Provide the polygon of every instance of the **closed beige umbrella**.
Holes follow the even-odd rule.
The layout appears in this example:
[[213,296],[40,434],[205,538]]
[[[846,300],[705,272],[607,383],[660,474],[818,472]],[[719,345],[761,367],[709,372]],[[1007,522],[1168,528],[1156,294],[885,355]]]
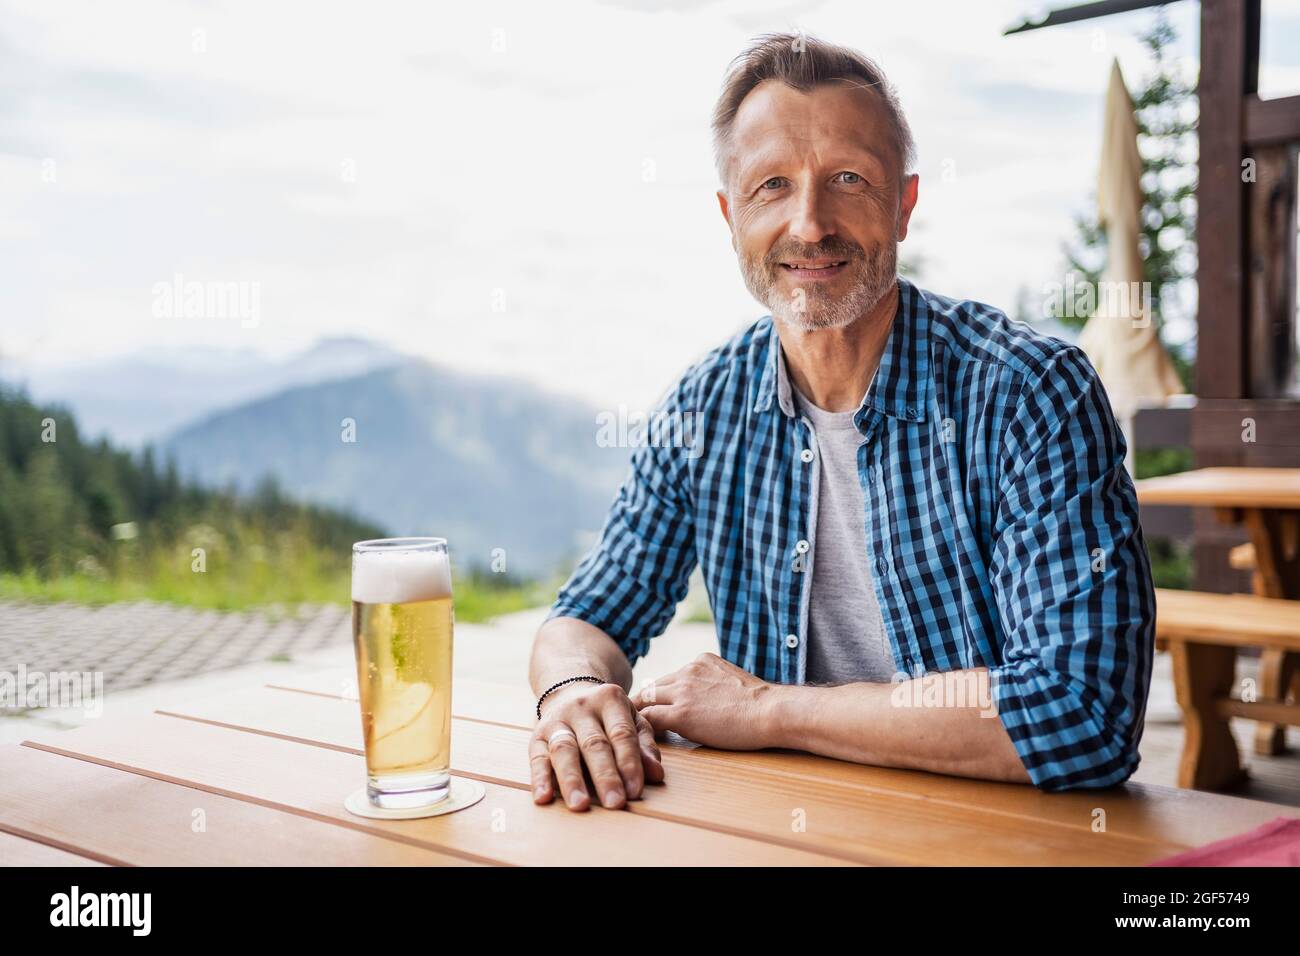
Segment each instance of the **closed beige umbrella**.
[[1128,439],[1130,473],[1133,469],[1132,417],[1140,404],[1162,403],[1170,396],[1184,391],[1170,357],[1160,341],[1150,312],[1152,305],[1145,285],[1139,242],[1143,195],[1140,182],[1142,165],[1137,143],[1138,130],[1133,105],[1117,61],[1113,63],[1106,100],[1098,192],[1100,220],[1107,234],[1108,258],[1097,292],[1096,310],[1080,334],[1079,343],[1097,370]]

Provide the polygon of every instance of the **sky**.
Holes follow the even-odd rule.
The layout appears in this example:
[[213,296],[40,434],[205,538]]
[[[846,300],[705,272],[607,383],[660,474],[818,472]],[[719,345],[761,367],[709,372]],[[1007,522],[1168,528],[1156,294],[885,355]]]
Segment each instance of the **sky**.
[[[858,48],[880,62],[899,92],[917,140],[920,200],[902,251],[928,289],[1013,310],[1021,288],[1035,295],[1065,274],[1061,247],[1095,193],[1104,86],[1114,57],[1134,88],[1148,67],[1137,37],[1153,18],[1147,11],[1009,37],[1000,34],[1040,2],[714,0],[430,3],[20,3],[0,2],[0,362],[63,367],[144,350],[221,347],[285,356],[327,336],[367,336],[436,362],[523,378],[608,408],[651,404],[689,363],[766,311],[745,292],[717,201],[707,121],[727,63],[758,33],[797,29]],[[1300,93],[1300,0],[1264,0],[1262,95]],[[257,320],[159,306],[160,289],[180,282],[242,283]],[[1185,0],[1169,5],[1183,67],[1194,75],[1199,4]]]

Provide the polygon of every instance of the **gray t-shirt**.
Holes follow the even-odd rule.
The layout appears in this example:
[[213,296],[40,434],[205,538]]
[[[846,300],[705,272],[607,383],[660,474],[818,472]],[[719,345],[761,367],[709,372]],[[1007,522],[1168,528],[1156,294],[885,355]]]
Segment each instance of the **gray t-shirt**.
[[867,555],[866,509],[856,458],[863,439],[854,424],[854,412],[831,413],[814,405],[790,382],[798,412],[812,424],[816,446],[816,500],[815,537],[808,555],[812,574],[805,669],[805,683],[834,684],[865,681],[889,683],[896,668],[877,598]]

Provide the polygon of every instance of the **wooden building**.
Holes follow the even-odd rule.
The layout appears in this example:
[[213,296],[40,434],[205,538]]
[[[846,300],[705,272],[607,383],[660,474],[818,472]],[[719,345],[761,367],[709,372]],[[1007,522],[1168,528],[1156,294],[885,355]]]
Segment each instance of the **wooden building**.
[[[1300,392],[1296,387],[1297,172],[1300,155],[1300,95],[1262,100],[1258,94],[1261,0],[1200,0],[1199,146],[1197,238],[1198,325],[1193,407],[1166,420],[1177,435],[1180,428],[1199,468],[1218,465],[1300,467]],[[1201,509],[1184,519],[1194,523],[1195,588],[1208,591],[1251,591],[1250,573],[1230,567],[1227,551],[1246,540],[1240,527],[1216,520],[1214,513]],[[1163,5],[1162,0],[1107,0],[1059,10],[1006,31],[1010,34]],[[1280,572],[1300,583],[1299,553]],[[1139,425],[1136,443],[1143,445],[1143,429]]]

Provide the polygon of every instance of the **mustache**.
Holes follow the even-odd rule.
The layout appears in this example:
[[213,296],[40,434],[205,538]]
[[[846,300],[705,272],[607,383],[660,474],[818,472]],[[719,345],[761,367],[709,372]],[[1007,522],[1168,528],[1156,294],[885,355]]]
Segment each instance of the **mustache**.
[[795,259],[835,258],[851,261],[865,257],[865,250],[858,244],[839,237],[830,236],[815,245],[807,245],[795,243],[786,243],[773,248],[764,258],[764,263],[769,267],[774,267],[784,260]]

